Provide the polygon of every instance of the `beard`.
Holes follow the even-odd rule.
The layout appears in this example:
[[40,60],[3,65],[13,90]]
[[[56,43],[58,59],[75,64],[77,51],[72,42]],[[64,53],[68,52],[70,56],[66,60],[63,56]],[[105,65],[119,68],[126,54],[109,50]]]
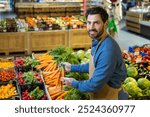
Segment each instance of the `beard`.
[[89,30],[88,32],[89,36],[93,39],[100,39],[102,35],[104,32],[104,25],[101,30],[99,32],[95,29]]

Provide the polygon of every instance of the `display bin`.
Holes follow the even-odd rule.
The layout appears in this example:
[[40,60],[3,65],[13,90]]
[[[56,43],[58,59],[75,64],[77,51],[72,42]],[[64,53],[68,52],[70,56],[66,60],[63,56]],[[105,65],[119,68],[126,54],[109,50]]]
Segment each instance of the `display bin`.
[[52,12],[57,12],[57,13],[61,12],[65,12],[65,6],[51,6],[50,4],[49,9],[49,11]]
[[34,5],[34,13],[41,13],[44,12],[42,13],[46,12],[50,12],[49,8],[49,4],[45,3],[37,3],[35,4]]
[[15,80],[9,80],[11,81],[4,82],[0,82],[0,87],[3,86],[3,89],[6,85],[11,84],[16,88],[16,92],[15,90],[16,93],[17,94],[13,96],[8,98],[2,98],[1,96],[0,100],[20,100],[21,99],[20,94],[20,92],[17,81]]
[[13,68],[15,67],[14,61],[14,57],[8,57],[4,58],[0,58],[0,69],[4,69]]
[[66,13],[64,12],[51,12],[50,15],[52,17],[65,17],[66,15]]
[[0,33],[0,53],[4,52],[6,56],[7,55],[8,55],[12,52],[26,52],[28,48],[27,47],[27,33],[25,32],[12,32],[10,33]]
[[16,3],[15,8],[16,13],[19,13],[17,14],[22,13],[33,13],[33,5],[35,4],[31,3],[30,4],[28,3]]
[[88,34],[86,29],[70,29],[69,32],[69,47],[74,49],[78,49],[82,48],[86,50],[90,48],[91,46],[91,40]]
[[66,16],[70,16],[77,15],[81,15],[81,12],[66,12]]
[[140,23],[142,19],[142,16],[144,16],[140,13],[136,12],[128,11],[126,17],[126,24],[127,30],[132,31],[138,33],[140,33],[141,32]]
[[81,10],[81,7],[66,7],[66,12],[76,12]]
[[30,53],[36,51],[48,51],[56,47],[61,46],[66,46],[67,48],[68,44],[68,31],[66,30],[55,30],[51,31],[46,31],[34,32],[30,32],[29,35],[30,40],[29,41],[29,45],[30,43],[29,49]]
[[[21,100],[36,100],[34,99],[30,99],[26,98],[27,96],[27,94],[25,98],[23,95],[23,92],[28,91],[28,93],[29,93],[35,89],[35,88],[39,87],[39,89],[44,91],[44,95],[46,95],[46,98],[44,100],[49,100],[50,99],[49,95],[48,95],[44,84],[42,83],[43,84],[31,85],[19,85],[20,92],[21,96]],[[42,97],[39,99],[37,100],[43,100],[42,98],[44,97]],[[36,92],[35,95],[37,94]]]

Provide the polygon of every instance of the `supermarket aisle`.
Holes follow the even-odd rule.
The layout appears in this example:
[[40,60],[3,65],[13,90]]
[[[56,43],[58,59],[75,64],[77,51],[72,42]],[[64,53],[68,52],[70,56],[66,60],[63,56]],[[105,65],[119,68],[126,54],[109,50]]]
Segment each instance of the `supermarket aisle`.
[[120,46],[122,50],[128,49],[129,46],[133,46],[137,45],[140,46],[144,44],[150,44],[150,39],[144,37],[140,35],[133,32],[131,32],[127,31],[126,27],[125,26],[125,20],[123,20],[120,24],[120,29],[118,38],[116,40]]

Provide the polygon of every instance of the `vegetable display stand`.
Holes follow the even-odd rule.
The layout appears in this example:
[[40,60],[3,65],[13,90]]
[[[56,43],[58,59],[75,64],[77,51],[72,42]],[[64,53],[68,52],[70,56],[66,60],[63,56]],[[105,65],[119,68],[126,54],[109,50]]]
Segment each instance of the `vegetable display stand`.
[[15,53],[20,52],[24,52],[26,55],[27,49],[27,35],[23,32],[13,32],[9,33],[0,33],[0,53],[5,53],[3,54],[8,55],[14,52]]
[[74,49],[78,49],[82,48],[86,50],[90,48],[91,46],[91,40],[86,30],[87,29],[72,29],[74,30],[69,30],[69,47]]
[[57,31],[51,31],[35,32],[30,32],[29,35],[30,40],[29,41],[30,44],[29,49],[30,53],[36,51],[47,51],[59,46],[68,46],[68,31],[64,30],[65,31],[59,30],[55,30]]

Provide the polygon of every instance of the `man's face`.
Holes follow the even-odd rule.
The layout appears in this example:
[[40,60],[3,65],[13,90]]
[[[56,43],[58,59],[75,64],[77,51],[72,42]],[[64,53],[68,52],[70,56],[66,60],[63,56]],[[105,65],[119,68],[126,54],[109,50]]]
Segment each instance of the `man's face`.
[[92,39],[97,38],[95,39],[99,38],[98,39],[102,36],[102,34],[106,32],[105,26],[106,27],[103,22],[99,14],[94,14],[92,15],[88,15],[87,20],[87,30],[89,35]]

